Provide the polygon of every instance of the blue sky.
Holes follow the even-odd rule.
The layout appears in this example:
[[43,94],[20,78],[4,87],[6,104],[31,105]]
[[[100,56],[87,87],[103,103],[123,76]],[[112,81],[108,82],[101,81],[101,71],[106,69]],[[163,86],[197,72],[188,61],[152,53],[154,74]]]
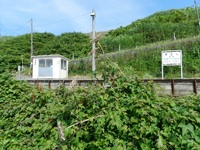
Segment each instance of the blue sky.
[[[125,26],[139,19],[141,19],[160,11],[190,7],[194,7],[194,0],[0,0],[0,32],[1,36],[15,36],[30,33],[31,23],[30,24],[32,18],[33,22],[33,32],[48,32],[57,35],[68,32],[78,32],[87,33],[91,32],[92,28],[92,18],[90,14],[94,8],[96,13],[95,24],[95,31],[106,31],[117,28],[121,26]],[[200,6],[200,0],[196,0],[198,6]]]

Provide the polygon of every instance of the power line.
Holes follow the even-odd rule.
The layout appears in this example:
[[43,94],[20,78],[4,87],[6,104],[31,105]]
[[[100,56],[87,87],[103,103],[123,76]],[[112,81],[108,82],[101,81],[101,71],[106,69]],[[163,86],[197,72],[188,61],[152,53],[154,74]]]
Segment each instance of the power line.
[[85,16],[87,16],[89,13],[81,15],[74,17],[65,19],[61,19],[56,21],[54,21],[44,24],[33,26],[36,27],[40,27],[49,25],[58,23],[66,21],[70,19],[74,19],[79,18]]
[[14,29],[9,30],[5,30],[1,29],[1,36],[3,32],[12,32],[10,33],[14,34],[18,31],[25,28],[23,27],[30,22],[28,20],[27,22],[20,26]]
[[[57,20],[58,21],[54,21],[47,23],[38,25],[34,25],[33,28],[43,27],[46,26],[62,22],[66,21],[70,19],[74,19],[79,18],[84,16],[88,16],[89,13],[90,15],[89,11],[88,13],[81,15],[70,18]],[[24,29],[24,27],[25,25],[30,23],[30,21],[27,21],[27,22],[20,26],[14,29],[6,30],[1,29],[1,34],[0,32],[1,36],[3,32],[12,32],[9,34],[16,34],[16,32],[22,29]],[[28,32],[28,28],[29,28],[27,25],[27,30]]]

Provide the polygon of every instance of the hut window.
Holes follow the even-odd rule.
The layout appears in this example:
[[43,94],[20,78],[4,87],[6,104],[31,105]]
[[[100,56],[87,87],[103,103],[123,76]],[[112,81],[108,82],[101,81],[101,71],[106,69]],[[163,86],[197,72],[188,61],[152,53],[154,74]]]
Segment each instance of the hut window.
[[52,59],[46,59],[46,67],[52,67]]
[[45,59],[40,59],[39,62],[39,67],[45,67]]
[[66,60],[62,59],[61,60],[61,69],[66,70]]
[[52,67],[52,59],[39,59],[39,67]]

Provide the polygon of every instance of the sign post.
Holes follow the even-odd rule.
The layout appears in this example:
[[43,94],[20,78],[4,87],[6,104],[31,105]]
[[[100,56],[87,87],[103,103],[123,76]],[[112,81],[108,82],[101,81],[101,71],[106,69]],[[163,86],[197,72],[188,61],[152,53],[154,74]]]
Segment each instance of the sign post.
[[162,79],[164,79],[164,66],[181,66],[181,79],[183,78],[183,74],[182,63],[182,50],[164,50],[166,51],[162,51]]

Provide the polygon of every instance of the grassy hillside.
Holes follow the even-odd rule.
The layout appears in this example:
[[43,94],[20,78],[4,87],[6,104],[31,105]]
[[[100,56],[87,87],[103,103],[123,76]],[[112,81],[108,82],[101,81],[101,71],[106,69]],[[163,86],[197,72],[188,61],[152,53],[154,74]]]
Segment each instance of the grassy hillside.
[[[174,41],[165,41],[149,44],[143,45],[145,46],[140,46],[136,48],[113,52],[111,53],[103,54],[99,47],[98,54],[96,60],[97,70],[97,74],[101,74],[105,69],[105,64],[104,62],[108,60],[116,65],[121,68],[121,69],[126,75],[135,76],[139,76],[145,78],[161,78],[161,52],[164,50],[182,50],[183,56],[182,55],[183,61],[183,74],[184,78],[195,78],[199,77],[200,73],[200,52],[199,48],[200,40],[200,36],[194,37],[181,39]],[[91,71],[91,62],[89,58],[79,59],[70,62],[70,73],[82,75],[83,74],[89,74]],[[171,66],[167,67],[164,67],[165,75],[166,78],[180,78],[180,67],[176,66],[172,67]]]
[[[99,41],[98,49],[97,52],[98,56],[97,63],[97,71],[101,73],[104,68],[104,63],[102,66],[101,64],[107,56],[113,61],[117,63],[126,74],[134,75],[138,75],[146,78],[150,78],[154,77],[158,78],[161,77],[161,50],[174,50],[178,49],[183,51],[183,66],[184,76],[189,78],[194,77],[198,77],[200,72],[199,59],[199,31],[200,31],[196,14],[195,10],[192,8],[185,8],[187,9],[170,10],[166,11],[158,12],[146,18],[138,20],[125,27],[121,27],[115,30],[110,31],[104,38]],[[75,72],[82,74],[86,73],[91,70],[91,62],[81,60],[79,66],[72,65],[70,70],[74,73]],[[180,67],[165,67],[165,73],[167,78],[180,78]],[[102,57],[102,49],[107,54]],[[135,53],[137,50],[137,54]]]
[[118,28],[118,29],[110,31],[106,38],[102,39],[101,43],[104,48],[106,52],[110,52],[118,50],[119,45],[120,45],[122,49],[132,48],[134,47],[156,42],[161,41],[170,40],[174,39],[174,34],[176,39],[180,39],[194,36],[199,35],[199,29],[198,22],[195,10],[192,8],[187,8],[185,9],[175,9],[166,11],[158,12],[148,17],[136,21],[127,26]]
[[[161,73],[160,68],[160,51],[167,49],[179,49],[183,50],[184,56],[184,72],[188,74],[192,72],[194,76],[199,73],[198,65],[199,63],[198,47],[199,41],[199,29],[198,22],[195,10],[192,8],[188,8],[184,9],[175,9],[166,11],[158,12],[147,17],[133,22],[130,25],[110,31],[96,44],[98,48],[97,53],[97,69],[100,73],[104,66],[99,62],[103,61],[101,53],[109,53],[113,61],[117,62],[119,66],[128,72],[133,72],[136,74],[143,75],[145,74],[150,77],[159,77]],[[85,62],[83,58],[90,55],[89,54],[91,50],[90,38],[87,34],[75,33],[64,33],[59,36],[56,36],[51,33],[33,33],[34,55],[51,54],[61,54],[68,58],[74,57],[80,59],[76,61],[81,62],[81,63],[74,65],[70,65],[70,73],[75,74],[86,74],[91,72],[91,63]],[[6,70],[16,70],[18,65],[21,65],[23,60],[24,65],[28,67],[30,63],[30,34],[13,37],[4,37],[0,38],[0,74]],[[166,74],[177,73],[176,68],[166,69]],[[140,51],[147,50],[143,53],[134,53],[135,49]],[[118,54],[119,46],[121,51]],[[182,39],[187,39],[186,41],[182,41]],[[176,42],[172,41],[176,38]],[[147,51],[152,50],[154,51]]]

